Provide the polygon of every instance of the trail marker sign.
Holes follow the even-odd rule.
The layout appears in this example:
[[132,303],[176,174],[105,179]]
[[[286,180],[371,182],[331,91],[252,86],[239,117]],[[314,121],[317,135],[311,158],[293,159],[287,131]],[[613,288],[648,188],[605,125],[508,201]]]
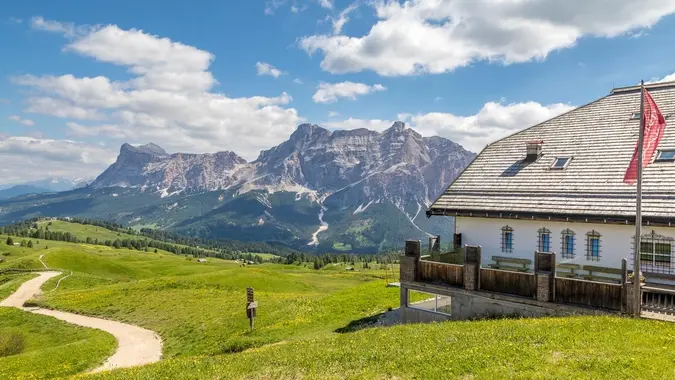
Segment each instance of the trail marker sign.
[[254,321],[258,304],[254,299],[254,290],[252,287],[248,287],[247,290],[246,314],[249,319],[250,323],[250,328],[254,330]]

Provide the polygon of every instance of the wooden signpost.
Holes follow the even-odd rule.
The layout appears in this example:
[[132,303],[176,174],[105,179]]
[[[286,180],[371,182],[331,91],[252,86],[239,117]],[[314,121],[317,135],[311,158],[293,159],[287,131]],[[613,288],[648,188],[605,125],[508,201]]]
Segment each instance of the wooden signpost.
[[251,287],[247,287],[247,295],[246,314],[250,321],[250,328],[254,330],[254,320],[256,315],[257,305],[257,301],[254,300],[254,289]]

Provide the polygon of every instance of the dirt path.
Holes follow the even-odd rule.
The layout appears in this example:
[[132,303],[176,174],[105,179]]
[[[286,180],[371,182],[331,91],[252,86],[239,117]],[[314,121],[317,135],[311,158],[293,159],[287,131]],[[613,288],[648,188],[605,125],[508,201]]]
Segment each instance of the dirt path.
[[1,302],[0,306],[15,307],[30,312],[53,317],[76,325],[103,330],[113,335],[119,344],[115,353],[105,361],[103,365],[93,370],[92,372],[104,371],[113,369],[130,367],[157,362],[161,359],[162,342],[158,335],[151,331],[139,327],[118,322],[47,309],[22,307],[25,302],[40,293],[40,287],[48,280],[61,274],[61,272],[51,271],[47,272],[41,272],[39,276],[22,284],[17,291]]

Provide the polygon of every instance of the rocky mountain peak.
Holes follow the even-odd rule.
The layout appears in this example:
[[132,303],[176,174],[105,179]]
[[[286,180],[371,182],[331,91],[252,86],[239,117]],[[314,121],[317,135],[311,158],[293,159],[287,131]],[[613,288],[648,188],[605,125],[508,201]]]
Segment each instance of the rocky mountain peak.
[[398,134],[403,133],[406,129],[405,123],[400,121],[395,121],[392,126],[383,132],[384,135]]
[[290,137],[290,141],[306,140],[317,137],[322,136],[328,136],[332,133],[326,129],[314,124],[305,123],[298,126],[296,130]]
[[125,142],[120,149],[120,155],[125,154],[148,154],[154,156],[166,156],[167,152],[159,146],[153,143],[149,143],[144,145],[136,146],[131,145]]

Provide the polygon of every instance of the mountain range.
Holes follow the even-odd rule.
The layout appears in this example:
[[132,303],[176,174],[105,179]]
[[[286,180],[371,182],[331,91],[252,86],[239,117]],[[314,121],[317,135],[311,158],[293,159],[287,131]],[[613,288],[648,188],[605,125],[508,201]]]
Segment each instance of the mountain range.
[[65,191],[87,186],[94,179],[80,178],[72,180],[63,178],[48,178],[43,180],[39,180],[18,184],[0,185],[0,200],[7,199],[27,194],[35,194]]
[[122,145],[116,161],[86,187],[59,193],[24,196],[0,202],[0,224],[37,216],[65,216],[111,220],[128,226],[162,228],[199,237],[278,242],[305,250],[371,252],[402,245],[406,238],[424,239],[431,234],[449,237],[452,230],[452,219],[427,219],[424,210],[476,155],[448,139],[437,137],[423,137],[399,121],[383,132],[360,129],[345,131],[330,131],[317,125],[303,124],[283,143],[261,153],[255,161],[249,162],[233,152],[206,154],[169,153],[153,143],[140,146]]

